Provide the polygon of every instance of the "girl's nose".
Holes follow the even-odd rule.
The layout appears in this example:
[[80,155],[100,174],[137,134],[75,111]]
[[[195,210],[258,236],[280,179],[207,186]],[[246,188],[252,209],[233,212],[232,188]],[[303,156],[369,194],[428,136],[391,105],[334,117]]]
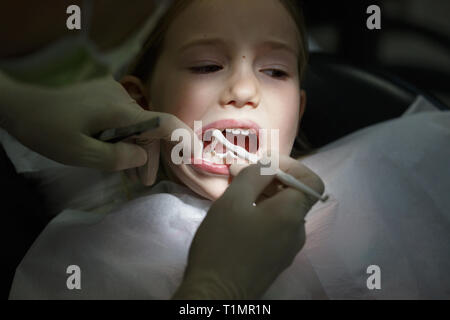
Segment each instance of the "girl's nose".
[[248,105],[254,108],[258,107],[260,99],[259,86],[258,80],[254,75],[252,70],[240,70],[231,76],[227,85],[222,94],[221,101],[221,105],[224,106],[231,105],[235,107],[240,108],[244,107]]

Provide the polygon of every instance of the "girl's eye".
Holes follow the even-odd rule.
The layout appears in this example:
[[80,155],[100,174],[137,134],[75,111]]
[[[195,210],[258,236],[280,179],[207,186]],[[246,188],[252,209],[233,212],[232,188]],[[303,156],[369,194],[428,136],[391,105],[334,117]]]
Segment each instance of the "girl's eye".
[[263,72],[271,77],[278,79],[284,79],[288,77],[288,75],[285,71],[277,69],[266,69],[261,71]]
[[196,73],[203,74],[216,72],[224,68],[218,65],[206,65],[204,66],[200,66],[188,68],[194,73]]

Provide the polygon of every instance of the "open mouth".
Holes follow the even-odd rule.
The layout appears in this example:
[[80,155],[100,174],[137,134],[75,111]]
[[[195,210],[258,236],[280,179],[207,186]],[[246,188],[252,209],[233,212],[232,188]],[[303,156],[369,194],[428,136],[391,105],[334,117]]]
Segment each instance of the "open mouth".
[[203,142],[203,147],[202,160],[200,164],[193,164],[193,167],[202,171],[214,174],[225,175],[229,175],[229,166],[233,163],[241,162],[239,163],[249,163],[248,156],[252,159],[256,159],[260,144],[259,137],[259,131],[260,127],[252,121],[246,120],[225,119],[214,122],[202,128],[200,132],[196,132]]

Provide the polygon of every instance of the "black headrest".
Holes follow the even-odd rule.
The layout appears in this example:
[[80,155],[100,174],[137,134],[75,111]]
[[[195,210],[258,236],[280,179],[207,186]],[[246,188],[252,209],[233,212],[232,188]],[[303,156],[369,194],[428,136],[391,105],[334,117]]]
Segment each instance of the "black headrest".
[[419,94],[427,95],[401,80],[383,73],[354,66],[335,57],[325,54],[315,53],[310,56],[310,61],[303,86],[307,94],[307,104],[301,127],[306,136],[313,147],[319,147],[364,127],[400,116],[411,104]]

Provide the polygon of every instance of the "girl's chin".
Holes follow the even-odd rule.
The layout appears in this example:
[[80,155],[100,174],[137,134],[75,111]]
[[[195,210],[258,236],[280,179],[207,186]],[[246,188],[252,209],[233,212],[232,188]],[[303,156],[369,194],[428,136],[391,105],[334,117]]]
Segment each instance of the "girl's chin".
[[180,164],[182,165],[171,165],[171,171],[181,182],[194,192],[203,197],[213,201],[219,198],[227,188],[229,184],[229,174],[217,174],[193,165]]
[[230,182],[229,165],[218,165],[204,161],[200,164],[194,164],[193,160],[190,164],[184,164],[176,165],[169,161],[170,159],[171,150],[169,146],[165,145],[162,150],[162,159],[169,179],[173,181],[184,185],[200,196],[213,201],[220,197],[228,187]]

